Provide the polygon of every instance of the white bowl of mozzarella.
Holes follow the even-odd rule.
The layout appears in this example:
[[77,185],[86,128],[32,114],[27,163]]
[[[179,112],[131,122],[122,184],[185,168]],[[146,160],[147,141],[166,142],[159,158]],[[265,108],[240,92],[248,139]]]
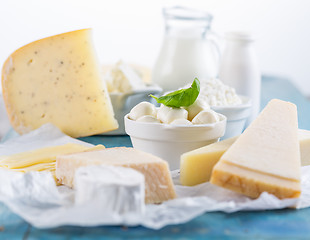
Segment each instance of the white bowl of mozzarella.
[[148,102],[142,102],[137,105],[124,117],[125,131],[130,137],[134,148],[147,152],[160,157],[168,162],[171,170],[179,169],[180,165],[180,156],[184,153],[204,146],[216,142],[224,135],[226,126],[226,117],[210,109],[210,107],[204,105],[199,101],[197,101],[188,108],[173,108],[162,105],[158,108]]

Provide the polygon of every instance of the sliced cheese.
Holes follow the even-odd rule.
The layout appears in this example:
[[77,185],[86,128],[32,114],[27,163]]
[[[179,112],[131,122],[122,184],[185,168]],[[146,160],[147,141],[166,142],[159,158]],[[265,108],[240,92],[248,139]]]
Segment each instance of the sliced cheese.
[[5,62],[2,71],[2,82],[3,96],[10,121],[13,127],[18,133],[23,134],[35,129],[48,122],[52,123],[58,127],[65,133],[73,137],[87,136],[97,134],[116,129],[118,126],[117,122],[114,118],[113,110],[106,87],[100,76],[100,71],[94,48],[92,44],[91,33],[91,29],[83,29],[46,38],[33,42],[15,51]]
[[300,184],[300,155],[298,137],[297,108],[294,104],[275,99],[270,101],[258,117],[223,155],[218,163],[214,166],[210,182],[217,185],[246,195],[253,198],[259,197],[260,194],[265,191],[275,195],[280,199],[287,198],[294,198],[299,197],[301,191]]
[[[218,162],[221,157],[238,138],[238,136],[218,142],[217,142],[195,150],[185,153],[181,155],[180,174],[180,180],[181,184],[187,186],[191,186],[203,183],[209,181],[214,165]],[[308,130],[298,129],[298,135],[300,148],[301,166],[305,166],[310,165],[310,131]]]
[[59,182],[70,187],[74,187],[74,178],[76,170],[81,167],[91,165],[102,165],[102,164],[127,167],[132,168],[142,173],[145,178],[145,199],[146,203],[159,203],[176,197],[175,191],[167,162],[153,155],[131,148],[119,147],[121,148],[108,148],[104,150],[92,152],[88,152],[66,155],[57,157],[56,164],[56,176]]
[[11,170],[27,173],[25,172],[36,171],[54,171],[55,169],[55,162],[51,162],[49,163],[40,163],[26,167],[22,168],[15,168]]
[[20,153],[15,154],[8,156],[2,156],[0,162],[0,167],[5,167],[11,169],[26,168],[30,166],[45,163],[52,163],[56,161],[56,156],[59,155],[66,154],[83,151],[90,148],[80,144],[69,143],[63,145],[41,148],[36,150]]
[[101,150],[105,148],[103,145],[97,145],[93,147],[89,147],[79,144],[71,143],[62,145],[42,148],[31,151],[20,153],[15,154],[8,156],[2,156],[0,159],[0,167],[2,167],[22,172],[37,171],[51,170],[55,170],[56,155],[60,155],[69,154],[80,152],[93,151]]
[[212,170],[214,166],[218,161],[223,154],[233,143],[238,137],[233,138],[228,139],[218,142],[214,143],[198,149],[185,153],[181,155],[180,170],[180,180],[181,184],[187,186],[191,186],[206,182],[210,180]]

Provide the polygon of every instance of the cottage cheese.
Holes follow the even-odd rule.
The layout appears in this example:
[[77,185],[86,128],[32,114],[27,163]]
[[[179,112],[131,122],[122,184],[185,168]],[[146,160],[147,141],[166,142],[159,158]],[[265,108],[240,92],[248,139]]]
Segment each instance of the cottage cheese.
[[207,81],[201,81],[200,84],[200,95],[199,93],[198,99],[199,99],[208,104],[211,106],[222,106],[233,105],[237,105],[242,103],[242,101],[238,95],[236,94],[235,89],[226,85],[221,81],[218,79],[211,79]]

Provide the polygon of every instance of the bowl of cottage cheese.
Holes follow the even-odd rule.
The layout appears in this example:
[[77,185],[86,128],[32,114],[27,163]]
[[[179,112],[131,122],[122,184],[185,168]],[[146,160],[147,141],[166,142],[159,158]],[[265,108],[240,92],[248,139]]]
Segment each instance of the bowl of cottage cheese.
[[204,80],[206,81],[201,80],[200,85],[200,92],[198,98],[201,101],[205,104],[209,104],[210,108],[218,113],[225,115],[227,119],[226,130],[224,136],[220,139],[225,139],[236,136],[240,135],[243,131],[245,127],[246,122],[251,113],[251,108],[252,106],[251,101],[248,97],[242,96],[237,94],[234,88],[224,84],[223,82],[218,79],[214,78],[215,79]]

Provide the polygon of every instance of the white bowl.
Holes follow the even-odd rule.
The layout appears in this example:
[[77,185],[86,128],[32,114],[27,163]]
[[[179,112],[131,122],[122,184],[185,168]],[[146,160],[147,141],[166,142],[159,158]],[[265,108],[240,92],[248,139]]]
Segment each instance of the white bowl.
[[139,122],[129,119],[127,114],[124,118],[126,132],[130,137],[134,148],[147,152],[160,157],[168,162],[171,170],[175,170],[180,168],[180,156],[184,153],[204,146],[216,142],[224,135],[226,124],[226,117],[219,113],[220,121],[212,124],[190,125],[172,125],[160,123]]
[[103,133],[102,135],[125,135],[124,118],[125,115],[130,112],[131,109],[139,103],[145,101],[149,102],[153,101],[153,98],[149,97],[149,93],[154,95],[162,93],[162,89],[156,85],[149,85],[145,87],[145,88],[128,93],[121,93],[115,92],[109,93],[111,100],[111,101],[115,115],[116,120],[118,121],[119,127],[118,129],[110,132]]
[[247,120],[251,113],[251,109],[252,105],[251,101],[248,97],[242,96],[240,96],[241,100],[242,100],[242,104],[237,105],[233,106],[213,106],[210,108],[218,113],[225,115],[227,117],[227,121],[226,130],[224,136],[220,138],[222,140],[236,136],[240,135],[243,131],[245,127],[245,124]]

